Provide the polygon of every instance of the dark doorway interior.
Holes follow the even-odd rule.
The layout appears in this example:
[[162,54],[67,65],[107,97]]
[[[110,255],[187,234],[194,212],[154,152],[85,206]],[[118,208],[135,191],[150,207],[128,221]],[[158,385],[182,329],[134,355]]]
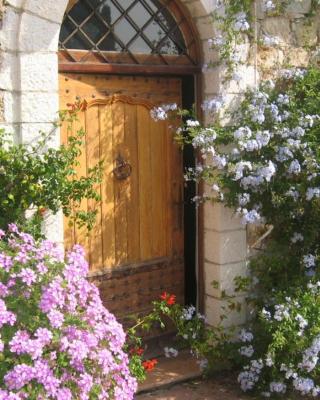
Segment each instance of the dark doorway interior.
[[[196,186],[195,182],[186,182],[184,190],[184,221],[185,233],[184,238],[185,260],[185,301],[187,305],[192,305],[196,306],[197,302],[197,288],[196,265],[196,237],[197,225],[196,208],[195,204],[192,200],[196,194]],[[183,109],[191,109],[195,102],[195,81],[193,76],[187,76],[183,78],[182,85],[182,89]],[[184,169],[195,166],[195,153],[192,145],[186,145],[184,148]]]

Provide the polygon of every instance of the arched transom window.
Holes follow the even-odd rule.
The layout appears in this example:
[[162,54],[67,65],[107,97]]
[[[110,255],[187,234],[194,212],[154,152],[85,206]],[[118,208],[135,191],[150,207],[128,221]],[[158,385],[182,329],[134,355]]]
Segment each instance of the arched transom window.
[[198,62],[198,56],[196,36],[186,15],[175,0],[71,0],[62,24],[59,42],[59,49],[60,63],[113,64],[172,65],[196,66]]

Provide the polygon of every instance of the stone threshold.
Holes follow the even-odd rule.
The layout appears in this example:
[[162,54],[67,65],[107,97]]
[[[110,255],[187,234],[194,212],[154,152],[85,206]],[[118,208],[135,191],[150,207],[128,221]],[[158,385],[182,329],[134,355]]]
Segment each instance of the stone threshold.
[[165,388],[169,386],[195,379],[201,377],[201,371],[199,365],[194,357],[192,357],[188,351],[183,351],[175,358],[168,358],[162,357],[158,359],[158,363],[153,371],[148,373],[146,381],[140,384],[137,393],[138,395],[143,393],[150,392]]

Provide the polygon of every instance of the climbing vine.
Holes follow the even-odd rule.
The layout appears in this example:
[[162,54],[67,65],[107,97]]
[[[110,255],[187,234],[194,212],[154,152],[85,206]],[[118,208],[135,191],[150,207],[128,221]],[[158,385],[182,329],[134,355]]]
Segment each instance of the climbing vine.
[[[213,12],[212,17],[217,27],[217,33],[214,38],[209,39],[210,48],[218,52],[218,61],[212,63],[207,67],[213,67],[219,65],[223,65],[226,67],[225,80],[237,79],[236,72],[236,67],[242,64],[240,46],[248,41],[252,43],[270,45],[276,45],[278,38],[266,37],[261,43],[255,35],[254,28],[256,6],[256,0],[219,0],[215,11]],[[283,15],[287,8],[294,0],[264,0],[261,2],[262,10],[267,17]],[[305,15],[306,19],[313,17],[319,8],[320,4],[320,0],[312,0],[310,12]]]

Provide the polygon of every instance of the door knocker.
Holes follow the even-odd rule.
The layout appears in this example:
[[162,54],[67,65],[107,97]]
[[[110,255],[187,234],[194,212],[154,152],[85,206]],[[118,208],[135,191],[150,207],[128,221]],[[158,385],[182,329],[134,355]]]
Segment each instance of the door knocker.
[[124,180],[128,178],[131,175],[132,171],[132,167],[128,162],[124,160],[122,156],[119,154],[116,159],[116,167],[113,169],[113,173],[117,180]]

